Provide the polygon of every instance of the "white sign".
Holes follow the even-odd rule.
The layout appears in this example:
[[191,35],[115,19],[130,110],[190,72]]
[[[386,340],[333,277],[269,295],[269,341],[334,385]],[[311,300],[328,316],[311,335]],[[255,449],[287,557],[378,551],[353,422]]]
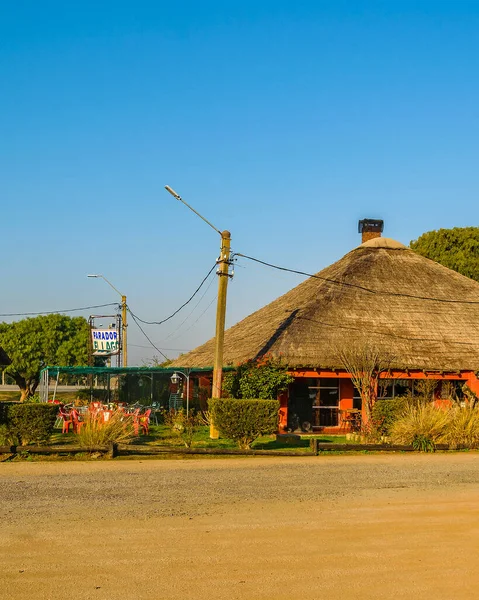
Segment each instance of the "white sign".
[[120,350],[119,345],[119,338],[117,330],[92,329],[92,346],[94,355],[110,355],[119,354]]

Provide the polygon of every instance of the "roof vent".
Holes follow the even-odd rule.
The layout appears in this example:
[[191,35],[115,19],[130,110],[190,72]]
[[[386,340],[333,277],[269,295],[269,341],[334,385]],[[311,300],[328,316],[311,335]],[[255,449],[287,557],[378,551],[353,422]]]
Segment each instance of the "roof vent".
[[380,237],[383,230],[384,225],[384,221],[379,219],[365,219],[359,220],[358,227],[358,232],[362,234],[362,243],[375,238]]

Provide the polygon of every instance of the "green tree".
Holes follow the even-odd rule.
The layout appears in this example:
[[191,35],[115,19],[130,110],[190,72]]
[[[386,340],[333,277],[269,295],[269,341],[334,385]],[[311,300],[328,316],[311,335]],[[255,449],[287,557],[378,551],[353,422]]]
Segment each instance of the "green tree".
[[0,323],[0,343],[13,363],[4,369],[15,381],[21,391],[21,401],[25,400],[34,395],[39,383],[40,372],[43,367],[49,365],[60,365],[64,366],[83,365],[88,364],[88,349],[89,327],[88,322],[82,317],[70,317],[58,314],[54,314],[30,318],[10,323]]
[[416,240],[411,241],[410,246],[412,250],[443,265],[479,282],[479,227],[465,227],[463,228],[441,229],[424,233]]
[[234,372],[229,372],[224,375],[223,384],[223,389],[230,398],[242,399],[276,399],[279,393],[287,389],[288,385],[294,381],[294,378],[286,372],[285,366],[278,360],[266,356],[256,360],[250,360],[238,366]]

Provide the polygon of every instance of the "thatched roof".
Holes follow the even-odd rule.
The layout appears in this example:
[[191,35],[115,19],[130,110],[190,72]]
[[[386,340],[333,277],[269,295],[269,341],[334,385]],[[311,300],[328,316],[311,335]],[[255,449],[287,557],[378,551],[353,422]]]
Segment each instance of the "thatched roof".
[[[341,368],[337,350],[347,344],[360,343],[365,339],[385,353],[396,356],[392,367],[449,371],[479,369],[479,283],[417,254],[399,243],[386,238],[376,238],[361,245],[336,262],[274,301],[244,319],[225,332],[224,365],[235,364],[267,353],[281,357],[289,367]],[[210,367],[214,361],[214,338],[173,362],[172,366]]]

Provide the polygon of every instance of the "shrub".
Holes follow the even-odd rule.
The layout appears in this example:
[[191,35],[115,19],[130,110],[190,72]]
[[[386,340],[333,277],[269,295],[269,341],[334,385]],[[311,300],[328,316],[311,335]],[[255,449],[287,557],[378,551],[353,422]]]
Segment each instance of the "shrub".
[[0,425],[6,425],[8,420],[8,411],[10,406],[14,406],[18,404],[18,402],[7,401],[3,401],[1,402],[0,403]]
[[108,421],[104,423],[102,414],[88,413],[77,435],[78,443],[87,449],[99,446],[104,446],[113,443],[126,443],[134,437],[134,433],[132,417],[128,417],[122,411],[115,411],[110,416]]
[[193,438],[201,425],[205,422],[201,415],[195,414],[190,410],[187,416],[186,411],[180,410],[177,411],[171,410],[164,413],[164,424],[170,429],[173,434],[178,436],[183,442],[188,449],[192,446]]
[[227,396],[233,398],[249,398],[276,399],[279,393],[287,389],[289,384],[293,382],[294,378],[286,372],[286,366],[281,363],[281,360],[266,355],[258,359],[253,359],[245,362],[237,367],[235,371],[225,373],[223,381],[223,388]]
[[398,398],[394,399],[377,399],[372,410],[372,419],[380,436],[389,436],[391,428],[393,424],[401,415],[405,409],[406,404],[404,398]]
[[479,448],[479,407],[471,406],[464,407],[456,407],[449,411],[450,421],[446,432],[443,441],[448,444],[452,448],[456,448],[460,446],[471,448]]
[[241,449],[249,449],[253,441],[262,435],[272,434],[277,431],[279,418],[278,414],[280,406],[278,400],[234,399],[209,399],[210,414],[215,426],[224,437],[236,441]]
[[7,422],[6,424],[9,431],[10,438],[16,443],[23,445],[48,441],[53,431],[58,411],[58,406],[50,404],[26,403],[12,405],[8,407]]
[[426,405],[412,406],[407,406],[401,416],[392,424],[390,432],[391,441],[398,444],[411,445],[420,450],[430,449],[438,443],[442,442],[447,431],[450,418],[450,411],[447,409],[438,408],[431,404]]

